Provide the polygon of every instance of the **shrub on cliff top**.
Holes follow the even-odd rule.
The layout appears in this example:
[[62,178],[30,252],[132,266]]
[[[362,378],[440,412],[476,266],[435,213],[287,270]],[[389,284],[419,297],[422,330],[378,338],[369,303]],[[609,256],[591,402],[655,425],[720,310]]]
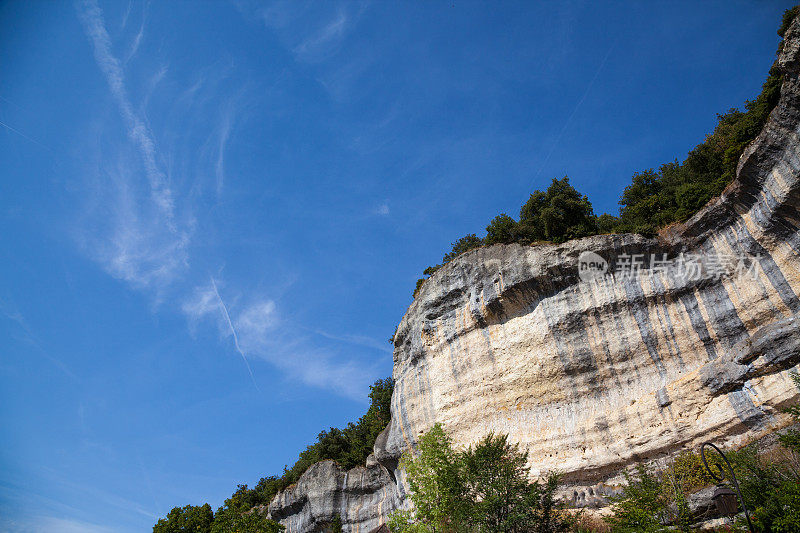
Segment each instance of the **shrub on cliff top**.
[[153,533],[180,533],[184,532],[201,533],[210,533],[214,518],[214,514],[210,505],[207,503],[201,506],[193,506],[189,505],[182,507],[176,507],[171,510],[165,518],[159,519],[153,529]]
[[[656,170],[651,168],[634,174],[631,183],[624,190],[619,201],[619,218],[607,213],[595,218],[590,200],[570,185],[567,177],[555,179],[546,191],[535,190],[521,209],[519,222],[505,214],[498,215],[489,223],[484,239],[471,234],[453,243],[452,251],[442,258],[445,264],[467,250],[481,245],[516,242],[526,244],[541,241],[560,243],[572,239],[600,233],[637,233],[652,237],[661,228],[673,223],[687,220],[721,192],[734,179],[739,159],[747,145],[759,134],[779,99],[782,76],[773,65],[758,97],[744,103],[743,109],[733,108],[718,116],[716,128],[703,142],[690,151],[683,162],[674,161],[663,164]],[[778,35],[783,37],[791,24],[800,12],[800,7],[796,6],[784,12]],[[442,265],[426,269],[427,276]],[[423,282],[424,278],[417,282],[414,297]]]

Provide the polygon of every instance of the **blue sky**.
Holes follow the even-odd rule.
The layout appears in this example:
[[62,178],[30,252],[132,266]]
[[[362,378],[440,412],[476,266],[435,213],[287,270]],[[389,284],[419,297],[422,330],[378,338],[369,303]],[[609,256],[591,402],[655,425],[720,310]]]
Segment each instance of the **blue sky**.
[[617,199],[632,173],[683,156],[714,127],[716,115],[756,95],[774,57],[780,15],[792,2],[643,3],[303,2],[87,2],[4,2],[0,6],[0,319],[0,529],[14,531],[146,531],[173,506],[209,502],[216,508],[239,484],[281,471],[322,429],[355,420],[365,409],[368,384],[391,373],[390,335],[410,302],[414,283],[425,266],[439,262],[453,240],[467,233],[481,233],[492,216],[504,211],[515,216],[530,192],[565,174],[592,200],[596,212],[617,212]]

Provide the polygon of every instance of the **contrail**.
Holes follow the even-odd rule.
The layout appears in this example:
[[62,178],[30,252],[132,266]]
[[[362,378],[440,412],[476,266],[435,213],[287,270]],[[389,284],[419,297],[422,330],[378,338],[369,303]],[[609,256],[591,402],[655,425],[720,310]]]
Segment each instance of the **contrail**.
[[219,293],[217,286],[213,277],[211,277],[210,279],[214,291],[233,336],[235,347],[240,354],[248,370],[253,384],[258,391],[261,392],[254,378],[253,373],[244,353],[239,344],[238,337],[227,308],[222,299]]
[[5,123],[0,120],[0,125],[17,134],[27,140],[42,147],[51,152],[53,151],[48,147],[40,142],[35,140],[12,127]]
[[535,185],[536,180],[540,174],[543,168],[549,160],[571,121],[586,98],[603,68],[605,64],[616,44],[616,40],[611,46],[599,66],[594,76],[587,87],[584,93],[578,102],[570,115],[564,124],[545,159],[540,166],[533,180]]

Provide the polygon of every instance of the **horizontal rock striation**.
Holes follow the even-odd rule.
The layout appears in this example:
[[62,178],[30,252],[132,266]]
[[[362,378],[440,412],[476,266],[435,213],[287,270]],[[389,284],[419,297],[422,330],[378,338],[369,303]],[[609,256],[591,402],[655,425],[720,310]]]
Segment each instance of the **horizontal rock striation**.
[[[787,372],[800,362],[800,104],[800,29],[796,19],[787,33],[777,65],[784,73],[780,100],[761,133],[740,158],[736,180],[722,194],[686,223],[670,227],[656,240],[634,235],[595,236],[559,245],[496,245],[473,250],[448,263],[426,281],[401,321],[394,339],[392,422],[379,437],[367,466],[345,472],[330,461],[315,464],[295,485],[277,495],[268,511],[292,533],[320,531],[339,513],[346,531],[368,532],[384,522],[389,511],[407,504],[398,460],[403,452],[414,449],[420,435],[440,421],[460,446],[470,445],[490,432],[503,432],[528,452],[533,476],[555,469],[563,473],[574,505],[602,505],[619,487],[619,473],[637,462],[655,460],[708,440],[735,446],[762,436],[787,423],[780,409],[800,397]],[[609,272],[580,271],[579,263],[588,251]],[[627,270],[640,254],[650,267],[631,276]]]

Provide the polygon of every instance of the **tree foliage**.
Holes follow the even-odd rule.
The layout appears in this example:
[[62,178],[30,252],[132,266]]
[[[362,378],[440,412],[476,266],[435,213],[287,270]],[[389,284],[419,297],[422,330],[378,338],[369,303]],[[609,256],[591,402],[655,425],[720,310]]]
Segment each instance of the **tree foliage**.
[[[779,440],[783,446],[795,453],[800,455],[800,431],[791,427],[784,434],[779,437]],[[800,426],[800,404],[787,408],[786,411],[793,419],[796,425]],[[797,388],[800,389],[800,374],[797,372],[793,372],[789,375]]]
[[621,495],[613,499],[613,515],[607,519],[613,530],[623,533],[632,533],[639,532],[646,533],[664,531],[666,508],[661,493],[661,483],[657,476],[639,464],[635,474],[625,473],[626,485]]
[[[760,455],[755,447],[746,448],[735,455],[734,461],[738,468],[737,474],[744,498],[753,509],[752,514],[753,522],[758,530],[767,533],[784,533],[800,531],[800,433],[795,429],[789,429],[778,438],[786,453],[787,460],[782,464],[771,461]],[[800,423],[800,404],[796,404],[786,410],[793,420],[795,427]],[[798,388],[800,388],[800,375],[794,371],[790,376]]]
[[446,254],[443,258],[443,263],[447,263],[458,256],[472,249],[479,247],[483,244],[483,241],[474,234],[469,234],[452,243],[452,247],[451,252]]
[[800,12],[800,6],[795,6],[784,11],[781,25],[777,33],[781,38],[785,37],[785,34],[794,19]]
[[[633,174],[631,182],[624,190],[619,201],[619,217],[606,213],[595,216],[590,201],[570,184],[568,178],[554,179],[545,191],[535,190],[520,210],[519,221],[504,213],[491,220],[482,239],[472,233],[452,243],[452,250],[444,256],[442,265],[474,247],[502,243],[530,244],[542,241],[558,243],[590,235],[614,233],[637,233],[652,237],[661,228],[673,223],[686,221],[726,188],[735,176],[738,162],[747,145],[757,137],[779,99],[783,76],[773,64],[759,94],[755,99],[745,101],[742,109],[733,108],[719,115],[714,131],[691,151],[682,163],[677,160]],[[800,12],[800,6],[785,11],[778,35],[783,38],[791,23]],[[425,269],[425,276],[433,274],[442,264]],[[414,293],[415,298],[425,279],[421,278],[417,282]]]
[[457,453],[453,450],[451,440],[438,423],[419,439],[419,453],[418,457],[404,456],[400,466],[405,469],[410,490],[410,498],[414,506],[414,511],[412,521],[417,527],[411,530],[428,531],[458,531],[458,527],[464,520],[459,491],[462,485],[461,477],[461,467]]
[[657,171],[650,169],[634,174],[631,185],[626,188],[619,202],[620,208],[619,223],[615,229],[619,232],[634,232],[652,236],[659,228],[674,222],[685,221],[707,204],[710,199],[719,195],[735,176],[739,159],[745,148],[760,132],[780,96],[781,74],[773,66],[758,98],[744,102],[744,110],[731,109],[726,113],[718,115],[718,123],[715,129],[703,142],[690,151],[683,163],[675,161],[662,165]]
[[483,241],[484,244],[489,245],[499,243],[509,243],[516,242],[519,238],[519,230],[517,222],[510,216],[502,212],[490,222],[486,229],[487,234]]
[[249,489],[247,485],[239,485],[236,492],[224,502],[215,515],[211,533],[276,533],[284,530],[283,526],[266,518],[256,507],[264,503],[257,492]]
[[520,213],[520,240],[531,242],[539,241],[564,242],[571,239],[597,234],[597,225],[592,206],[587,197],[576,190],[569,182],[569,178],[565,176],[561,179],[554,179],[546,191],[535,191],[521,208]]
[[483,533],[518,533],[529,532],[552,533],[568,531],[573,521],[570,516],[563,512],[554,496],[559,478],[554,474],[549,475],[544,483],[530,482],[526,455],[508,441],[507,436],[490,434],[473,447],[461,452],[454,450],[450,438],[438,423],[420,439],[418,454],[404,456],[401,463],[407,474],[414,511],[401,511],[393,514],[389,522],[392,532],[415,533]]
[[189,505],[182,507],[176,507],[171,510],[165,518],[159,519],[153,529],[153,533],[211,533],[211,529],[214,518],[214,514],[210,505],[207,503],[201,506],[193,506]]

